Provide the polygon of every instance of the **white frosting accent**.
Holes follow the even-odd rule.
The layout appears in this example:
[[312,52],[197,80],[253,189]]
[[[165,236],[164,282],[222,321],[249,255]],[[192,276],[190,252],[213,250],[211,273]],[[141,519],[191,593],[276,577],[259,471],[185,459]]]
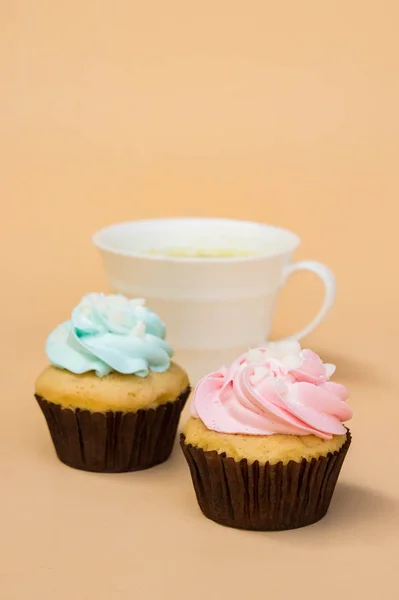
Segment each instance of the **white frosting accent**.
[[283,364],[287,369],[291,370],[299,368],[302,362],[301,356],[297,355],[288,355],[286,356],[285,356],[280,359]]
[[84,316],[89,317],[91,316],[92,310],[91,305],[89,304],[84,304],[81,309],[81,312]]
[[252,349],[247,352],[245,356],[247,364],[248,363],[261,363],[264,361],[265,355],[264,351],[260,349]]
[[255,385],[261,381],[265,378],[271,375],[271,371],[266,367],[262,366],[258,366],[254,368],[254,371],[253,375],[251,375],[250,379],[252,384]]
[[146,326],[144,322],[140,321],[133,327],[130,333],[130,335],[138,337],[142,339],[144,339],[146,334]]
[[118,309],[112,308],[108,310],[108,319],[113,325],[120,326],[124,326],[128,325],[129,321],[129,315],[128,315],[124,312]]
[[336,370],[336,366],[334,364],[330,363],[324,363],[324,366],[326,370],[326,375],[328,379],[334,374]]
[[299,356],[301,349],[300,343],[296,341],[285,341],[281,342],[272,342],[267,345],[266,350],[266,354],[267,358],[272,358],[279,359],[283,358],[287,356]]
[[132,306],[145,306],[146,304],[146,299],[142,298],[135,298],[129,300],[129,304]]

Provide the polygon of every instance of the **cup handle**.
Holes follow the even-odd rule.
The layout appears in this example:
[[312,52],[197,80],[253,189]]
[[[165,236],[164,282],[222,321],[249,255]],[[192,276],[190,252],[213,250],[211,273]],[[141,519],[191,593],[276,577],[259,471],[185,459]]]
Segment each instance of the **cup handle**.
[[305,270],[315,273],[323,282],[325,289],[325,294],[323,304],[318,313],[310,323],[297,333],[285,338],[285,340],[295,340],[299,341],[313,331],[321,322],[325,317],[327,313],[333,305],[336,295],[336,279],[334,274],[328,267],[321,263],[316,261],[299,261],[288,266],[285,273],[285,280],[296,271]]

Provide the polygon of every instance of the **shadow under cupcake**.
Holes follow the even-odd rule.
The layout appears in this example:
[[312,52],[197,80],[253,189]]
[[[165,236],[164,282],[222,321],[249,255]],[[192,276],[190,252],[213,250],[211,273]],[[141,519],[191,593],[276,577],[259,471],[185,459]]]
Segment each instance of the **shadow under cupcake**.
[[83,470],[101,472],[121,472],[145,469],[164,462],[169,457],[173,447],[181,412],[190,392],[188,377],[185,371],[170,360],[172,349],[164,340],[165,327],[159,317],[145,306],[143,300],[129,300],[120,295],[88,294],[72,312],[71,320],[58,326],[48,337],[46,351],[51,363],[39,376],[35,384],[35,396],[44,414],[58,458],[69,466]]
[[243,529],[272,531],[298,528],[317,522],[325,515],[329,507],[342,465],[351,442],[351,435],[341,422],[351,418],[352,412],[347,403],[348,392],[344,386],[328,381],[335,369],[333,365],[323,364],[320,358],[310,350],[301,350],[298,343],[292,342],[255,349],[237,359],[233,364],[207,376],[196,386],[191,407],[192,416],[184,427],[180,442],[191,473],[198,503],[204,515],[220,524]]

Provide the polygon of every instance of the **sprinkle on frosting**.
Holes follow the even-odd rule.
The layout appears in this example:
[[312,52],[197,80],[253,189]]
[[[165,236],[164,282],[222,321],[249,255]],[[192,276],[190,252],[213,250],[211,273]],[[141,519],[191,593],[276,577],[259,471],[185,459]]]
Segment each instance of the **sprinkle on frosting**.
[[160,318],[145,305],[145,299],[129,299],[122,295],[106,295],[102,293],[92,293],[86,295],[72,311],[71,319],[61,324],[49,335],[46,345],[46,353],[51,363],[59,368],[66,369],[78,375],[92,370],[101,377],[115,371],[124,374],[135,374],[141,377],[146,377],[150,371],[163,372],[169,368],[173,350],[164,340],[166,329]]
[[231,365],[222,367],[219,371],[209,374],[200,381],[195,389],[190,411],[194,417],[200,418],[207,428],[221,433],[259,435],[283,434],[302,435],[313,434],[321,438],[330,439],[334,435],[344,434],[346,430],[342,422],[352,418],[352,411],[346,401],[349,394],[347,389],[342,385],[328,381],[335,371],[335,365],[323,362],[317,354],[307,348],[302,350],[298,342],[282,342],[251,350],[234,361]]

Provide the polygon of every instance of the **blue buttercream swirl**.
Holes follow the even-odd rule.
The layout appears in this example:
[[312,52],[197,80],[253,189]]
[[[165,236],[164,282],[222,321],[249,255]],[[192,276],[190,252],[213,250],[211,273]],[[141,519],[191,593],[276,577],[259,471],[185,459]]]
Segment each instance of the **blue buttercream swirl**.
[[146,377],[150,371],[161,372],[168,370],[173,352],[171,347],[164,339],[166,332],[165,325],[157,315],[145,306],[145,301],[141,299],[129,299],[122,295],[106,295],[102,293],[92,293],[86,295],[72,311],[71,319],[59,325],[49,336],[46,343],[46,351],[48,358],[53,365],[77,374],[94,371],[100,378],[114,371],[124,374],[134,374],[141,377]]

